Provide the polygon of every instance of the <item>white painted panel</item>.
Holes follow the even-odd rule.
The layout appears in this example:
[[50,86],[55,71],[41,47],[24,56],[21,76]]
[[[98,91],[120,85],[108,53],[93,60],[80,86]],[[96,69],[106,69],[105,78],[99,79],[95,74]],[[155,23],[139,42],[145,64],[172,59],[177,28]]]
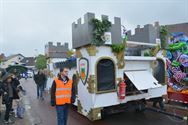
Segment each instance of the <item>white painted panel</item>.
[[128,70],[150,70],[151,69],[150,64],[152,62],[148,61],[143,61],[139,60],[141,61],[125,61],[125,68],[126,72]]
[[167,94],[167,85],[166,85],[156,88],[149,89],[148,92],[150,96],[149,98],[150,98],[160,97]]
[[149,71],[131,71],[129,72],[125,72],[125,73],[127,76],[135,86],[138,90],[144,90],[152,88],[160,87],[162,85],[158,84],[158,82]]
[[83,108],[82,111],[85,116],[87,116],[88,111],[89,112],[93,105],[92,98],[92,94],[88,93],[87,87],[87,83],[86,85],[83,85],[83,84],[80,79],[78,86],[78,98],[80,101]]
[[121,102],[121,104],[126,103],[130,101],[141,100],[139,99],[149,98],[149,94],[147,93],[135,95],[130,96],[126,96],[124,100],[119,100],[116,92],[114,92],[112,93],[100,94],[96,95],[94,103],[94,108],[102,107],[106,107],[120,104]]
[[127,60],[131,60],[144,61],[152,61],[156,60],[156,57],[151,57],[137,56],[125,56],[124,59]]

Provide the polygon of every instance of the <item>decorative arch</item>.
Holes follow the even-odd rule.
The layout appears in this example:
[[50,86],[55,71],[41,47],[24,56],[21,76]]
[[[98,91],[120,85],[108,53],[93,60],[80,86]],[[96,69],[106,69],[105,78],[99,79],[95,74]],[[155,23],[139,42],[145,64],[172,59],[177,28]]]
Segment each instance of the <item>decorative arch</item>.
[[107,57],[102,57],[104,58],[100,58],[96,63],[96,78],[97,88],[97,92],[110,92],[115,90],[116,76],[116,70],[114,61],[111,58]]

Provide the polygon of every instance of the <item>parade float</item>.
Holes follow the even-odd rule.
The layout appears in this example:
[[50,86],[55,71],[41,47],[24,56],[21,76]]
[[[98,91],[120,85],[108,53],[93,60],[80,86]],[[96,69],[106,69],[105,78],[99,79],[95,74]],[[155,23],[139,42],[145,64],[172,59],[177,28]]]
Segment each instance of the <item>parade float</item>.
[[[116,17],[115,16],[113,25],[108,19],[108,16],[102,15],[101,19],[95,18],[95,14],[91,13],[85,13],[83,23],[80,18],[77,22],[72,24],[72,44],[75,51],[76,58],[72,58],[66,61],[57,63],[54,65],[56,68],[65,66],[70,68],[70,77],[73,78],[74,83],[76,90],[77,96],[75,104],[78,112],[93,121],[101,119],[104,113],[113,113],[123,111],[130,106],[135,106],[135,109],[142,111],[145,106],[145,101],[154,98],[161,97],[166,94],[168,88],[164,85],[165,81],[165,63],[159,59],[155,57],[146,57],[139,55],[133,55],[125,56],[125,53],[128,52],[128,49],[135,48],[141,53],[142,49],[153,48],[154,51],[158,46],[158,44],[144,43],[131,41],[127,41],[126,37],[122,38],[122,30],[121,19]],[[164,72],[162,74],[156,73],[160,70]],[[154,76],[154,75],[160,79],[158,81]],[[161,79],[161,74],[164,75]],[[160,64],[161,65],[157,65],[156,62]],[[158,68],[162,65],[162,68]]]
[[[128,41],[126,36],[122,36],[122,30],[121,19],[117,17],[114,18],[113,24],[108,20],[108,16],[102,15],[100,19],[95,18],[95,14],[91,13],[86,13],[82,23],[81,18],[72,24],[72,45],[75,50],[75,56],[70,58],[65,61],[59,62],[54,63],[52,69],[58,69],[63,67],[67,67],[70,69],[69,76],[73,81],[76,91],[76,101],[74,104],[77,108],[78,112],[92,121],[101,119],[105,114],[109,114],[114,113],[125,111],[128,107],[134,107],[138,111],[144,111],[146,103],[144,102],[153,98],[161,97],[167,94],[167,90],[165,75],[165,63],[163,59],[157,58],[155,56],[159,49],[159,44],[147,43],[140,42]],[[151,49],[153,53],[152,57],[142,55],[142,51],[147,49]],[[128,52],[132,49],[137,52],[137,55]],[[127,52],[130,55],[125,56]],[[57,75],[57,73],[51,77],[54,77]]]
[[171,35],[169,43],[166,54],[167,60],[166,59],[168,78],[168,98],[172,101],[174,101],[188,104],[188,37],[182,32],[174,32],[176,33],[171,33]]

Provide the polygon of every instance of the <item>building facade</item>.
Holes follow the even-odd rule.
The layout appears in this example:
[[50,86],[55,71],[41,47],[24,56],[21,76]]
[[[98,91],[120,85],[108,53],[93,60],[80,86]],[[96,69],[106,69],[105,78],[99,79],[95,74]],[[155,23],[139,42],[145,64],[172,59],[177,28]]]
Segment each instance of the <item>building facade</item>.
[[25,58],[22,54],[14,54],[16,55],[12,55],[7,57],[3,60],[1,64],[1,68],[7,68],[8,66],[18,64],[18,65],[23,63],[20,62]]

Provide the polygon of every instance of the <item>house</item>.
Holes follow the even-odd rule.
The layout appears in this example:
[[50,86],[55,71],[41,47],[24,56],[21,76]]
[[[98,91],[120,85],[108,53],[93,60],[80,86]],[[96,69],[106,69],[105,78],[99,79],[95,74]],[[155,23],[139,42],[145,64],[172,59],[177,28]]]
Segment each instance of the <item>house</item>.
[[49,43],[45,45],[45,55],[47,58],[47,70],[50,71],[50,77],[52,78],[49,78],[47,84],[47,88],[50,88],[53,81],[53,77],[57,76],[58,72],[59,74],[59,69],[59,68],[61,68],[56,65],[58,64],[65,61],[66,59],[67,61],[67,52],[69,51],[68,44],[68,43],[61,44],[60,42],[56,42],[58,43],[55,45],[53,45],[53,42],[47,42]]
[[11,55],[3,59],[1,64],[1,68],[6,68],[11,65],[20,64],[22,64],[21,61],[22,60],[25,58],[22,54],[13,54],[15,55]]
[[22,60],[21,61],[22,65],[23,65],[29,69],[31,69],[31,70],[35,68],[35,63],[36,59],[33,57],[26,57]]
[[0,63],[6,58],[3,52],[2,54],[1,52],[0,57]]
[[172,24],[166,25],[168,30],[170,33],[177,32],[183,32],[187,37],[188,35],[188,22],[186,23]]
[[49,43],[45,45],[45,54],[47,58],[47,69],[51,71],[54,74],[52,75],[57,75],[58,71],[59,73],[59,67],[58,69],[55,65],[55,63],[60,62],[62,62],[66,60],[67,58],[67,52],[69,51],[68,44],[68,43],[61,44],[60,42],[56,42],[58,43],[55,45],[53,45],[53,42],[47,42]]

